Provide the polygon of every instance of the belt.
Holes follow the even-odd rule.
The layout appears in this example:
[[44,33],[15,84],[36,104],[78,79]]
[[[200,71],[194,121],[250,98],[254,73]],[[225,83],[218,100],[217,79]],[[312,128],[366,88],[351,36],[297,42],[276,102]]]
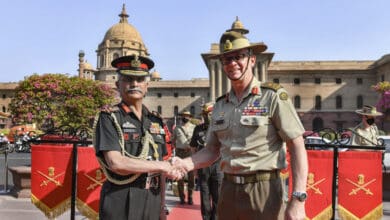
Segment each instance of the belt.
[[280,177],[280,173],[279,170],[273,170],[269,171],[257,171],[256,173],[246,174],[234,174],[224,173],[224,179],[230,182],[237,184],[244,184],[257,182],[264,181],[268,181],[274,179],[276,179]]

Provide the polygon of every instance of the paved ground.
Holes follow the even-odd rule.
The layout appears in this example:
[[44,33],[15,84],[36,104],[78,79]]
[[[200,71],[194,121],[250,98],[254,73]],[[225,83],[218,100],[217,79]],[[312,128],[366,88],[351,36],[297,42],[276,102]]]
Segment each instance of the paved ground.
[[[11,195],[2,193],[0,196],[0,215],[2,220],[23,220],[27,219],[36,220],[47,219],[42,212],[41,212],[31,203],[30,199],[17,199]],[[166,199],[168,208],[171,209],[179,203],[179,199],[173,195],[172,191],[168,190],[167,191]],[[390,200],[388,201],[384,201],[383,206],[384,204],[384,215],[383,220],[390,220]],[[70,219],[70,211],[67,212],[55,219],[58,220],[66,220]],[[78,213],[76,208],[76,212],[75,219],[77,220],[81,220],[88,219]],[[187,219],[184,215],[182,219]],[[169,220],[169,215],[167,219]]]

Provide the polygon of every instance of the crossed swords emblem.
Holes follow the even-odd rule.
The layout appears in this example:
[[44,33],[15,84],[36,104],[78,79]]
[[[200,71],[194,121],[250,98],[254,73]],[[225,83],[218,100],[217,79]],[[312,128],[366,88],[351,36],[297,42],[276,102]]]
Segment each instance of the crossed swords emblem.
[[58,180],[56,179],[61,176],[66,172],[63,172],[59,174],[55,175],[55,168],[53,167],[48,167],[48,173],[47,175],[42,172],[38,170],[37,172],[47,180],[43,180],[40,185],[41,187],[44,186],[49,186],[47,185],[51,182],[55,184],[57,186],[62,186],[61,182]]
[[359,174],[358,177],[358,182],[354,182],[351,180],[347,178],[346,177],[346,181],[350,183],[356,187],[357,188],[352,189],[352,191],[348,194],[351,195],[356,195],[357,193],[358,192],[362,190],[363,191],[368,195],[373,195],[373,194],[367,186],[376,181],[376,179],[373,179],[367,182],[365,182],[364,178],[365,178],[363,174]]
[[319,187],[315,187],[318,185],[324,181],[325,181],[325,178],[323,178],[320,180],[316,182],[314,180],[314,175],[313,173],[309,173],[308,176],[307,186],[307,190],[311,189],[312,190],[316,193],[314,194],[321,194],[321,195],[323,194],[320,189]]
[[91,183],[87,188],[87,190],[92,190],[96,188],[94,187],[102,186],[103,182],[107,179],[106,178],[102,178],[102,171],[99,169],[96,170],[96,175],[95,175],[96,177],[94,178],[85,173],[84,174],[85,178],[86,177],[94,183]]

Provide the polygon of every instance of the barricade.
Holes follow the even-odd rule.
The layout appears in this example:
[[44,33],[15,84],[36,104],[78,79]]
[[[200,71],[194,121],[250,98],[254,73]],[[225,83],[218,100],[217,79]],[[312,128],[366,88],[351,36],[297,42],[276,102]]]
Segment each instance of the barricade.
[[[61,184],[65,182],[70,184],[70,189],[62,189],[61,194],[65,191],[65,194],[70,190],[71,197],[70,198],[70,205],[66,197],[57,202],[62,202],[59,206],[60,208],[56,210],[52,209],[45,204],[37,200],[40,200],[32,195],[32,202],[50,218],[55,217],[61,214],[70,206],[70,216],[71,220],[75,220],[75,214],[77,194],[77,177],[78,155],[78,148],[90,146],[93,142],[89,139],[91,136],[88,128],[75,128],[68,126],[63,126],[59,128],[53,128],[44,134],[40,135],[35,139],[28,142],[33,145],[32,149],[34,153],[34,146],[38,146],[35,149],[40,150],[38,149],[45,146],[50,146],[51,150],[59,152],[62,158],[52,158],[53,163],[55,162],[59,162],[68,158],[71,164],[63,164],[66,168],[66,172],[61,172],[55,171],[55,167],[48,167],[44,172],[40,170],[32,171],[32,180],[35,174],[39,175],[46,180],[38,182],[39,186],[65,186],[68,184]],[[32,183],[32,194],[34,189],[34,183]],[[34,161],[32,157],[32,169],[34,169],[33,165]],[[54,204],[51,197],[49,202]],[[50,196],[57,196],[54,192],[53,195],[47,195]],[[69,148],[66,151],[65,148]]]
[[[382,154],[385,149],[383,142],[379,141],[377,145],[363,146],[350,145],[352,136],[357,135],[354,131],[347,129],[337,132],[331,129],[324,129],[315,133],[323,139],[322,143],[306,143],[305,146],[308,151],[309,169],[307,184],[306,188],[309,196],[306,205],[307,219],[335,219],[337,205],[338,214],[341,219],[380,219],[383,213],[382,200]],[[289,185],[293,183],[289,177]],[[354,151],[356,150],[366,150],[364,151]],[[291,195],[291,188],[289,190]]]

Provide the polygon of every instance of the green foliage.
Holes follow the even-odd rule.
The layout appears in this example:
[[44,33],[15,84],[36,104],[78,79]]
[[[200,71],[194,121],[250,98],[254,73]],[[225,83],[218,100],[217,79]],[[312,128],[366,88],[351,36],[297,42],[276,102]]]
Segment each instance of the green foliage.
[[10,110],[12,114],[14,122],[18,124],[35,123],[40,128],[45,122],[49,121],[53,122],[55,127],[65,125],[75,127],[88,127],[91,121],[99,110],[108,106],[114,101],[115,92],[109,86],[97,81],[88,80],[77,77],[71,77],[61,74],[50,74],[40,75],[34,74],[19,83],[15,91],[15,95],[10,104]]

